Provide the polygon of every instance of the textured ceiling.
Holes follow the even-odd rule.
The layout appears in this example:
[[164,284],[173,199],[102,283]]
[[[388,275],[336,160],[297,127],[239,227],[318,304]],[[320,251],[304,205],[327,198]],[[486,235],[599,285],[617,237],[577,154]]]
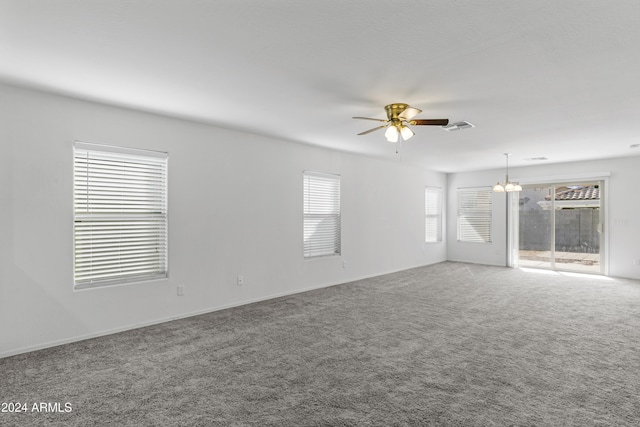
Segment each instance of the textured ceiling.
[[[504,166],[504,152],[512,152],[511,165],[540,164],[523,159],[547,156],[547,163],[640,154],[628,146],[639,143],[640,83],[640,2],[633,0],[561,0],[515,1],[435,0],[427,1],[329,0],[313,2],[289,0],[0,0],[0,81],[276,137],[294,141],[406,162],[445,172],[485,169]],[[402,144],[399,155],[380,131],[362,137],[355,134],[375,126],[375,122],[352,120],[352,115],[385,118],[384,105],[402,101],[425,111],[415,118],[445,118],[470,121],[477,127],[450,133],[438,127],[415,127],[416,137]]]

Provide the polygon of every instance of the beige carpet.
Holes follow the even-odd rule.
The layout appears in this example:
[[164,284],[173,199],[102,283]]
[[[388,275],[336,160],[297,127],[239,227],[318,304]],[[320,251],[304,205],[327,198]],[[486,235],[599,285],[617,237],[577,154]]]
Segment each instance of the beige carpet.
[[[503,268],[447,262],[154,326],[0,360],[0,402],[27,402],[27,413],[0,413],[0,425],[143,426],[635,426],[640,425],[640,284],[636,281],[543,274]],[[61,410],[47,413],[31,411],[36,402],[58,402]]]

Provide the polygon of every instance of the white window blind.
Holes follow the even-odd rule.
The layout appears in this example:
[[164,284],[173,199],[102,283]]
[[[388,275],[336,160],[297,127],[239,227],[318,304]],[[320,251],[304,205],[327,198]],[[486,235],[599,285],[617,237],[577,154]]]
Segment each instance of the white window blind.
[[76,142],[74,148],[74,278],[76,288],[81,288],[167,277],[168,256],[167,239],[167,154],[163,153]]
[[304,190],[304,208],[304,258],[329,255],[338,255],[341,251],[341,224],[340,201],[340,176],[313,172],[303,172]]
[[457,236],[457,240],[463,242],[473,242],[490,243],[492,231],[492,204],[491,197],[492,193],[490,189],[467,188],[463,189],[458,189]]
[[425,192],[425,242],[429,243],[442,241],[442,191],[440,188],[430,187],[426,187]]

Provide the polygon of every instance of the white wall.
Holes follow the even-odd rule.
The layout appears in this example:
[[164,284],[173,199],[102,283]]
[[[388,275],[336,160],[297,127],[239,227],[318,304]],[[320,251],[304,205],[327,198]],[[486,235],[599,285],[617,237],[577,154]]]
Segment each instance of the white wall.
[[[613,276],[640,279],[640,251],[640,194],[637,189],[640,184],[640,156],[630,151],[630,156],[625,158],[543,165],[517,168],[510,168],[510,177],[516,181],[535,182],[539,180],[560,180],[600,175],[603,171],[610,174],[605,192],[609,210],[604,219],[608,249],[609,275]],[[498,265],[505,265],[506,259],[506,194],[493,194],[494,205],[493,244],[477,244],[456,242],[456,191],[458,187],[486,185],[491,186],[499,180],[504,181],[504,169],[498,170],[450,174],[448,178],[448,234],[447,256],[449,260]]]
[[[7,86],[0,87],[0,357],[187,315],[446,260],[446,244],[424,244],[424,185],[446,188],[446,175],[384,161],[163,117]],[[76,140],[169,152],[170,276],[167,280],[73,291],[72,238],[72,141]],[[310,260],[302,258],[302,172],[306,169],[342,175],[342,256]],[[236,276],[243,273],[246,284],[237,287]],[[185,295],[177,297],[177,285],[185,286]]]

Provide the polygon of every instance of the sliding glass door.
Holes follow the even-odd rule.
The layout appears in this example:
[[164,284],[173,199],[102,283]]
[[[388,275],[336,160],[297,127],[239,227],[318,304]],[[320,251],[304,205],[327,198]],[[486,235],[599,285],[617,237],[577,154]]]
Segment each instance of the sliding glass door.
[[602,217],[602,181],[536,185],[525,185],[519,195],[518,246],[519,267],[535,267],[580,272],[603,273],[603,266],[601,253],[603,248]]
[[546,203],[547,199],[553,192],[553,188],[548,186],[538,187],[524,186],[519,195],[519,265],[522,267],[530,267],[553,268],[553,246],[552,241],[553,235],[552,230],[553,224],[552,211],[545,206],[543,207],[540,203]]

